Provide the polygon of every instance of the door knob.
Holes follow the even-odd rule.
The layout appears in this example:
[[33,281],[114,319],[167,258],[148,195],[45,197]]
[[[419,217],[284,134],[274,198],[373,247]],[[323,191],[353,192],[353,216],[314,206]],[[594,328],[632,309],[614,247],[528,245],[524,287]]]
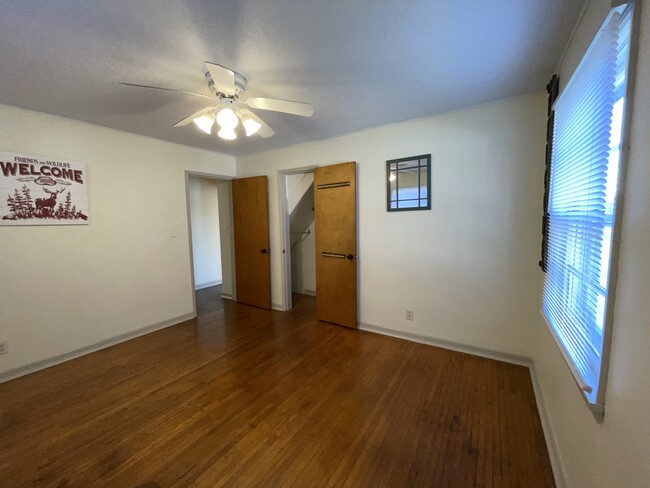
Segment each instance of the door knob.
[[271,250],[269,249],[262,249],[260,252],[263,254],[271,253]]
[[354,255],[353,254],[349,254],[345,257],[349,260],[353,260],[354,259]]

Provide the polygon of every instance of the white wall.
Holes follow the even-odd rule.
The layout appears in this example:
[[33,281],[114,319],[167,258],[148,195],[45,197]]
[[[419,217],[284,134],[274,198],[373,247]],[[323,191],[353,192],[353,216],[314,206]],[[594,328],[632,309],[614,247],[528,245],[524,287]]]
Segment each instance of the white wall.
[[287,206],[289,214],[293,212],[295,208],[309,189],[313,185],[314,177],[313,171],[299,173],[286,175]]
[[[281,238],[277,176],[279,170],[318,164],[323,165],[353,160],[358,162],[360,319],[362,323],[519,354],[532,355],[533,318],[539,307],[539,289],[535,274],[539,256],[546,108],[545,94],[540,93],[467,110],[363,131],[340,137],[265,152],[237,159],[238,176],[265,174],[269,176],[270,197],[271,247],[281,249]],[[385,160],[432,153],[432,211],[386,213]],[[282,303],[281,252],[271,255],[273,303]],[[405,321],[406,308],[415,310],[413,323]]]
[[[538,335],[535,361],[550,419],[569,488],[637,488],[650,486],[650,420],[648,416],[650,401],[650,283],[650,161],[650,63],[650,9],[647,4],[643,14],[631,133],[631,144],[627,178],[622,229],[622,239],[609,376],[606,397],[605,423],[598,425],[587,408],[570,373],[541,316],[537,320]],[[610,0],[592,0],[561,67],[560,73],[565,84],[609,11]],[[543,278],[540,271],[538,278],[540,282]]]
[[287,175],[287,190],[288,208],[290,212],[290,236],[291,250],[289,255],[291,262],[291,278],[292,292],[296,293],[314,295],[316,290],[316,275],[314,208],[314,190],[313,186],[314,176],[313,172]]
[[236,300],[236,285],[235,266],[234,241],[232,203],[231,182],[222,180],[217,183],[218,188],[219,210],[220,234],[221,261],[222,267],[222,287],[221,291],[223,297]]
[[191,217],[192,240],[195,290],[222,283],[221,246],[219,212],[218,181],[200,177],[190,176],[188,180]]
[[[154,324],[187,316],[192,312],[192,289],[185,187],[185,170],[233,176],[236,162],[233,157],[165,142],[67,119],[0,105],[0,149],[85,162],[88,170],[90,225],[57,227],[0,227],[0,248],[3,254],[0,264],[0,340],[9,342],[10,354],[0,356],[0,372],[57,356]],[[177,237],[170,237],[170,228],[175,228]]]
[[291,261],[292,263],[292,292],[301,294],[316,295],[316,273],[315,250],[315,225],[313,219],[307,230],[309,234],[302,236],[292,237]]

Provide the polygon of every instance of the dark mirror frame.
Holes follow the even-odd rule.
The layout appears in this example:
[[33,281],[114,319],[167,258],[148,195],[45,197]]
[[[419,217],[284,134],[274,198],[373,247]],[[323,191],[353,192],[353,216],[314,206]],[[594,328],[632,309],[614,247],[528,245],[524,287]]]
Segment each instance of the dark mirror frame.
[[[431,210],[431,154],[426,154],[424,155],[415,156],[385,161],[386,163],[387,212],[427,210]],[[421,168],[426,167],[427,171],[427,198],[426,196],[427,206],[421,206],[419,201],[421,198],[418,199],[418,206],[414,207],[396,208],[391,208],[391,183],[390,178],[391,168],[391,164],[396,164],[409,161],[418,161],[418,173],[421,177]],[[396,187],[399,188],[399,168],[396,171]],[[419,163],[421,159],[426,159],[426,166]],[[398,202],[400,201],[398,197]]]

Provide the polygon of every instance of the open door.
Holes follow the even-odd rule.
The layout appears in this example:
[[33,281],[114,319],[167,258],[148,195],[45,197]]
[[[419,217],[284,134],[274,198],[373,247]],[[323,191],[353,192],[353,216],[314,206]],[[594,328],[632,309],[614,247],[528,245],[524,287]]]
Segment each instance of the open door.
[[356,194],[356,162],[350,162],[316,168],[314,172],[314,181],[315,193],[314,197],[315,211],[317,319],[352,328],[357,328],[357,291]]
[[266,309],[271,309],[270,270],[269,223],[268,200],[268,181],[266,176],[255,177],[232,180],[233,217],[236,277],[237,302]]

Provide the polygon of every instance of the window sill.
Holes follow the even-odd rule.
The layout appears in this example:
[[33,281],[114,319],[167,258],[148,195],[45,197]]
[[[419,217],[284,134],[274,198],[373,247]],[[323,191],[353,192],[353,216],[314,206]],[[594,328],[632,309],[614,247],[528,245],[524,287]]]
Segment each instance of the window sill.
[[605,409],[604,404],[592,402],[589,398],[588,395],[598,396],[598,392],[593,392],[592,388],[586,384],[575,367],[570,357],[549,321],[543,309],[540,309],[540,313],[546,324],[548,330],[560,352],[569,370],[582,397],[597,423],[602,424],[604,420]]

